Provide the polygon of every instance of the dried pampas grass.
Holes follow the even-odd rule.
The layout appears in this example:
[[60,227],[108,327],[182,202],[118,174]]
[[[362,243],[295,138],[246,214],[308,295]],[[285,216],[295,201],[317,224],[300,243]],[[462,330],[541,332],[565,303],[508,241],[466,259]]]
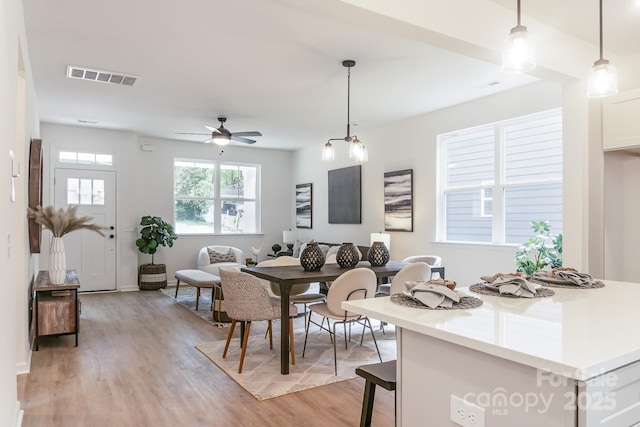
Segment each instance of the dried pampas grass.
[[87,216],[77,217],[77,206],[73,205],[66,210],[61,208],[57,210],[52,206],[45,206],[47,207],[38,206],[34,209],[28,207],[28,218],[34,219],[36,223],[40,224],[51,231],[55,237],[61,237],[70,232],[81,229],[86,229],[94,231],[105,237],[104,230],[108,229],[107,227],[88,222],[93,220],[93,217]]

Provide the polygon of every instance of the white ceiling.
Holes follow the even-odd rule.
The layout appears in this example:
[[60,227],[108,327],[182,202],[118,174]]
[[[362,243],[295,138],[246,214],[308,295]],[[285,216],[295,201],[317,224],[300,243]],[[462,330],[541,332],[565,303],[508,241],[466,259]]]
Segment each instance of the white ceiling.
[[[293,149],[346,136],[347,74],[341,63],[345,58],[357,60],[351,79],[351,121],[357,123],[352,135],[389,122],[424,113],[536,81],[532,76],[507,76],[500,73],[499,66],[437,48],[385,31],[384,21],[364,18],[372,14],[336,0],[183,0],[89,2],[82,0],[24,0],[27,37],[41,121],[80,125],[79,121],[95,121],[94,127],[131,131],[147,136],[203,142],[207,137],[178,136],[176,132],[205,132],[204,124],[219,126],[215,117],[228,116],[226,127],[232,131],[260,130],[255,147]],[[574,16],[597,17],[597,0],[589,10],[572,13],[575,7],[585,8],[585,0],[536,0],[523,3],[523,13],[545,22],[568,27],[567,33],[591,42],[598,41],[592,27]],[[68,65],[136,75],[140,78],[132,88],[65,78]],[[625,27],[639,17],[618,8],[621,30],[635,37],[619,42],[621,55],[640,51],[637,26]],[[498,4],[515,10],[515,0],[492,0]],[[634,3],[630,0],[607,0],[607,5]],[[614,46],[617,36],[610,35],[607,40]],[[496,80],[501,84],[485,86]]]

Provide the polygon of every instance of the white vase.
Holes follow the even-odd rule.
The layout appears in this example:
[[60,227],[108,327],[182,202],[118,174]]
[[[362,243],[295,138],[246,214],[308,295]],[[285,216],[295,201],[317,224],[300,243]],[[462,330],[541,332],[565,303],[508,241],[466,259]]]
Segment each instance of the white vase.
[[66,277],[66,258],[64,245],[62,237],[53,237],[51,244],[49,258],[49,277],[52,284],[57,285],[64,284]]

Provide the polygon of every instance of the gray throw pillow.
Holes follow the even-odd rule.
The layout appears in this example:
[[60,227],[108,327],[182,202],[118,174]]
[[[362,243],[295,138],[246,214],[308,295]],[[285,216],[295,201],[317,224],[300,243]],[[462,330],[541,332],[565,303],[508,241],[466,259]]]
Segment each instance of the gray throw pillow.
[[223,262],[235,262],[237,258],[230,247],[226,252],[221,253],[209,248],[207,248],[211,264]]

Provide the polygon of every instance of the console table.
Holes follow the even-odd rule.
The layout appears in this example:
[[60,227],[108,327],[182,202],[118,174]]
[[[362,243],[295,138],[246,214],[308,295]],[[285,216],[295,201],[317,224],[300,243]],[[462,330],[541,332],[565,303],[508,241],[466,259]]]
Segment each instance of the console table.
[[78,346],[80,304],[78,297],[78,291],[80,284],[75,270],[67,270],[65,282],[61,285],[55,285],[51,284],[48,271],[39,271],[33,289],[35,293],[34,311],[35,315],[35,349],[37,352],[39,345],[39,338],[43,336],[75,334],[75,346]]

